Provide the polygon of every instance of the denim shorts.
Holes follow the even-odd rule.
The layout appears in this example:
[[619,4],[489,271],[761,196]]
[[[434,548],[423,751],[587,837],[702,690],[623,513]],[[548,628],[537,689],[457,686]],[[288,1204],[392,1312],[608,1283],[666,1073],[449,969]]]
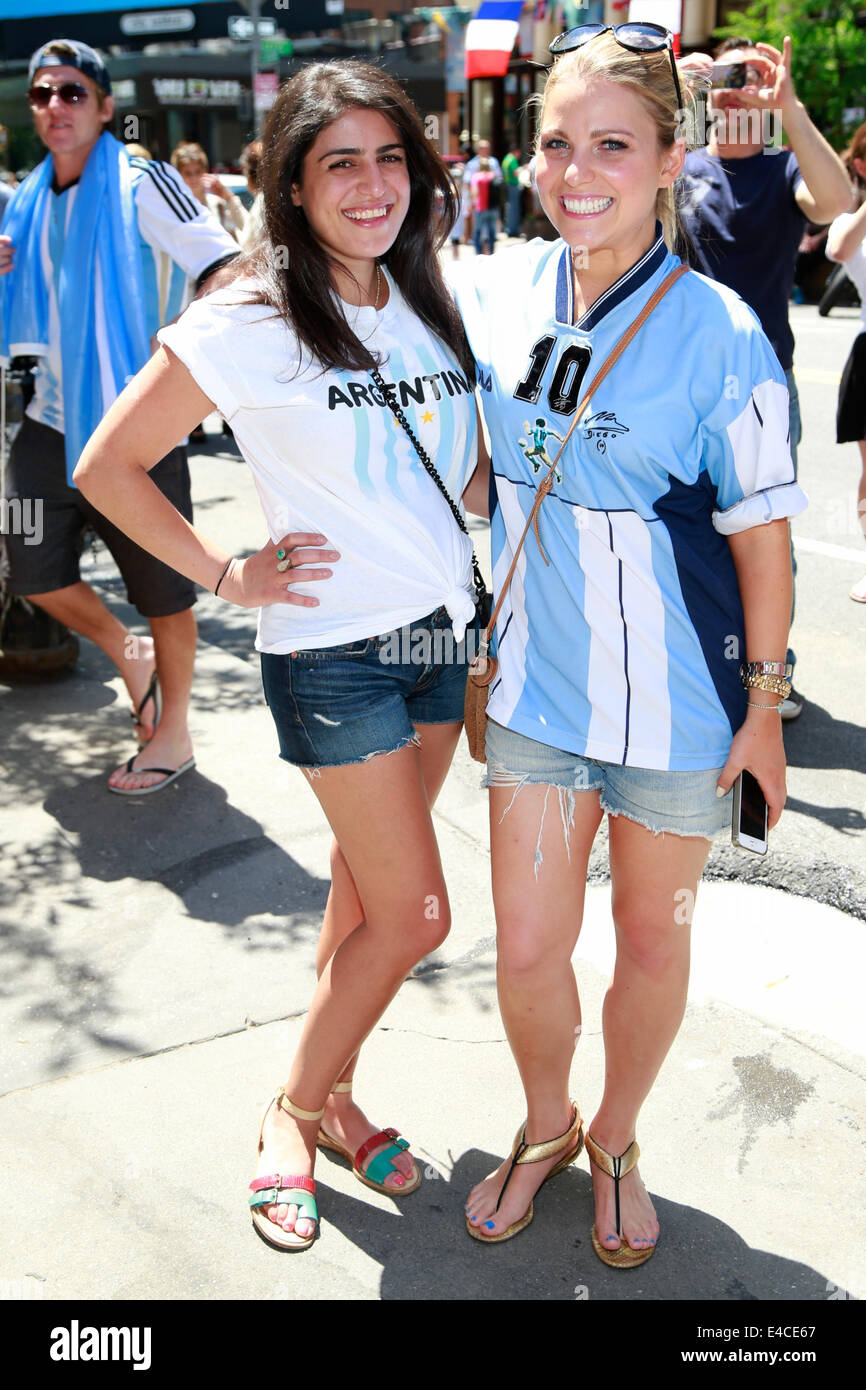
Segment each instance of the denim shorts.
[[355,764],[418,742],[417,725],[459,723],[463,719],[467,663],[477,647],[473,626],[460,644],[454,640],[450,617],[444,608],[392,632],[331,647],[286,654],[261,653],[264,694],[276,725],[282,759],[306,769]]
[[721,768],[683,771],[654,770],[619,765],[566,752],[531,739],[489,719],[486,743],[488,766],[485,786],[551,785],[567,791],[597,791],[602,809],[611,816],[623,815],[657,834],[664,833],[711,838],[731,825],[732,792],[722,798],[716,797],[716,786]]

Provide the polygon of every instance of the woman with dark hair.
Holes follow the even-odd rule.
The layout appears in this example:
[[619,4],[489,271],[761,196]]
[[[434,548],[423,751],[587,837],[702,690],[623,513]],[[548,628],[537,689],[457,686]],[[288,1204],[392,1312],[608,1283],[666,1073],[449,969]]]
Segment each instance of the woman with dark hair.
[[[316,959],[319,979],[287,1083],[264,1111],[250,1203],[258,1232],[277,1249],[306,1249],[317,1234],[313,1173],[317,1143],[348,1158],[361,1182],[395,1196],[415,1191],[422,1179],[403,1139],[370,1123],[350,1097],[358,1050],[413,965],[443,942],[449,927],[448,899],[430,813],[459,739],[463,707],[467,629],[476,625],[472,549],[458,507],[477,465],[473,364],[459,318],[441,278],[436,254],[453,221],[455,190],[400,85],[377,68],[351,61],[305,67],[282,88],[266,125],[260,169],[268,240],[246,261],[247,277],[190,307],[178,323],[160,332],[161,347],[94,434],[76,471],[76,483],[116,524],[182,572],[242,607],[261,606],[257,638],[266,697],[276,724],[282,758],[302,768],[333,829],[332,882]],[[215,406],[229,420],[255,480],[271,539],[245,560],[228,556],[172,511],[149,481],[147,471],[173,441]],[[473,510],[486,508],[486,480],[473,482]]]
[[[857,442],[861,459],[861,474],[858,486],[857,503],[859,521],[866,539],[866,123],[859,126],[843,156],[852,182],[852,209],[836,218],[828,230],[826,252],[828,259],[842,264],[859,293],[862,308],[860,329],[854,341],[842,375],[837,405],[837,443]],[[850,599],[866,604],[866,574],[849,591]]]

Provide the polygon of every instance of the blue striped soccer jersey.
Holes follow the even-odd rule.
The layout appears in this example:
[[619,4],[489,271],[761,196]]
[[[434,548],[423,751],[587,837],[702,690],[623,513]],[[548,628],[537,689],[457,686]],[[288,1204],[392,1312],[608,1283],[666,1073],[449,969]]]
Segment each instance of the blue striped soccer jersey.
[[[794,477],[788,441],[788,403],[784,374],[753,312],[729,289],[690,271],[669,291],[594,395],[564,451],[540,514],[540,536],[547,562],[530,532],[497,623],[498,675],[489,692],[489,717],[539,742],[601,761],[666,771],[721,767],[746,708],[738,667],[745,654],[742,604],[727,536],[796,513],[808,504]],[[537,242],[450,267],[450,276],[478,366],[481,401],[492,444],[491,539],[495,592],[503,585],[540,483],[552,464],[580,401],[604,361],[665,276],[681,262],[666,249],[659,227],[648,252],[597,299],[575,324],[570,248],[562,242]]]

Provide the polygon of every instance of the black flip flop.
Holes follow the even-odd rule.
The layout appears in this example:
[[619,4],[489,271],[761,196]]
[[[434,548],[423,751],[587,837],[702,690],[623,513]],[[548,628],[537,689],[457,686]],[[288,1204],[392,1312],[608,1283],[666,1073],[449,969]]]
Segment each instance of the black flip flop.
[[174,769],[152,767],[133,769],[132,764],[139,754],[135,754],[128,760],[124,770],[128,772],[163,774],[163,780],[151,786],[132,789],[116,787],[109,785],[108,790],[115,794],[130,797],[137,797],[159,792],[195,766],[195,760],[193,756],[180,766]]

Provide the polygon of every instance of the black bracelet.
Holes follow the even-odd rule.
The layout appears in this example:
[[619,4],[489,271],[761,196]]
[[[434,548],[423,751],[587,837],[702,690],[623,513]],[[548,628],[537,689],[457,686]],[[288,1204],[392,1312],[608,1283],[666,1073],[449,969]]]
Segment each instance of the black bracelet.
[[218,595],[221,584],[232,562],[234,557],[230,557],[225,566],[221,574],[214,591],[215,596]]

